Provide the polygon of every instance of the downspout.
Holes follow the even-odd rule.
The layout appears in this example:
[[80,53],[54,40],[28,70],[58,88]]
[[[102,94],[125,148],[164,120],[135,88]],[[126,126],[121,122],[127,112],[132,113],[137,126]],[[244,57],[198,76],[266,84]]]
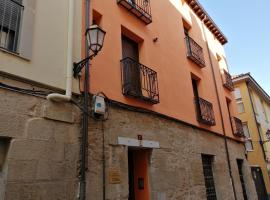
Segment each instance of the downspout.
[[48,95],[47,98],[48,100],[55,101],[69,101],[71,100],[72,92],[72,83],[73,63],[72,59],[73,53],[73,35],[74,15],[74,0],[69,0],[68,21],[68,29],[67,48],[67,56],[66,61],[67,65],[66,78],[66,90],[65,95],[57,93],[53,93]]
[[[90,82],[89,84],[90,76],[90,60],[88,60],[85,65],[84,80],[84,90],[82,96],[83,94],[83,107],[85,112],[83,112],[82,129],[81,147],[81,151],[80,176],[79,199],[80,200],[85,200],[86,198],[86,170],[88,167],[88,131],[89,127],[88,118],[88,113],[89,107],[88,109],[89,96]],[[85,30],[89,29],[90,23],[90,0],[85,0]],[[86,36],[85,39],[85,58],[89,57],[90,54],[88,48],[88,44]]]
[[219,110],[220,112],[222,125],[222,129],[224,134],[224,140],[226,152],[226,156],[228,165],[230,178],[232,183],[233,191],[235,200],[237,200],[236,192],[235,190],[235,186],[232,174],[232,169],[230,160],[230,156],[228,146],[227,136],[225,130],[224,118],[222,113],[221,104],[220,100],[219,95],[216,78],[215,75],[213,63],[211,56],[211,54],[208,41],[206,36],[205,29],[203,21],[205,20],[205,16],[203,20],[202,18],[202,24],[203,34],[205,38],[207,49],[209,59],[211,67],[212,74],[214,81],[215,89],[217,97]]
[[264,159],[266,160],[266,156],[263,143],[262,144],[262,140],[263,142],[260,130],[258,125],[255,111],[254,104],[253,100],[251,96],[250,87],[249,81],[246,81],[248,91],[249,97],[251,104],[253,114],[256,125],[256,126],[260,140],[259,142],[262,149],[263,155],[264,155]]

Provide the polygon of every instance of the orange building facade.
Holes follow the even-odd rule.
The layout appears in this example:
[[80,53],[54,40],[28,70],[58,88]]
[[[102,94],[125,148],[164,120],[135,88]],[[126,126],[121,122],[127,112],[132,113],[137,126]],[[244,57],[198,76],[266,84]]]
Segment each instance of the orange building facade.
[[161,1],[139,0],[93,0],[91,4],[91,23],[100,25],[106,32],[106,37],[103,48],[99,55],[91,61],[90,84],[90,94],[104,94],[106,101],[109,115],[105,121],[90,121],[89,136],[89,172],[87,176],[87,194],[95,199],[118,199],[139,200],[212,199],[256,199],[256,193],[245,154],[242,123],[236,116],[232,82],[228,69],[223,45],[227,43],[227,39],[201,5],[196,0],[171,0]]

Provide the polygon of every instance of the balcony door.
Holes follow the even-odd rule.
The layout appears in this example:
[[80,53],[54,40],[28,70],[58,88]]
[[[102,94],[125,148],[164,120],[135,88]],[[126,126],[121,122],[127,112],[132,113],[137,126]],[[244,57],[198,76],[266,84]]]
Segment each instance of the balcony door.
[[124,63],[125,63],[124,76],[125,89],[125,93],[128,93],[129,95],[140,96],[142,95],[141,87],[140,74],[139,53],[138,47],[138,43],[122,35],[122,55],[123,59],[126,59]]

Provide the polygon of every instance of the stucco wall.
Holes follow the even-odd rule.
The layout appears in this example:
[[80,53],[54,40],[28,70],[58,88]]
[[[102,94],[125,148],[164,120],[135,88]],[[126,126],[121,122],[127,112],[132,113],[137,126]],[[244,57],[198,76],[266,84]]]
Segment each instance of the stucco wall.
[[[104,92],[109,98],[123,103],[148,109],[167,115],[222,134],[221,114],[218,107],[218,102],[215,90],[214,81],[212,74],[209,56],[212,57],[215,76],[216,78],[225,126],[225,131],[228,136],[233,137],[226,102],[226,97],[232,101],[232,116],[235,116],[234,107],[234,99],[229,91],[222,86],[220,68],[227,68],[225,60],[222,64],[218,63],[216,54],[222,57],[226,58],[223,47],[213,36],[206,27],[205,32],[206,36],[204,36],[201,21],[185,3],[183,4],[179,1],[151,1],[151,9],[153,22],[147,26],[126,9],[119,5],[114,1],[99,0],[92,2],[92,8],[96,11],[101,14],[100,26],[107,31],[103,49],[97,57],[93,60],[91,70],[91,92],[96,93],[100,91]],[[121,80],[120,61],[122,57],[121,40],[121,33],[126,34],[125,30],[129,30],[139,43],[139,61],[143,64],[157,72],[159,87],[160,103],[153,105],[126,97],[122,95],[121,84]],[[210,127],[197,123],[191,79],[191,72],[200,78],[199,89],[200,96],[213,104],[216,122],[216,126]],[[206,67],[202,69],[186,58],[186,45],[182,18],[186,19],[192,27],[190,31],[191,37],[203,48]],[[209,42],[210,52],[208,53],[207,48],[206,37]],[[157,42],[153,42],[153,38],[158,38]]]
[[236,84],[235,83],[235,87],[240,89],[243,102],[245,108],[245,112],[244,113],[238,114],[238,116],[242,121],[247,123],[251,137],[253,146],[253,151],[248,152],[248,160],[250,164],[251,165],[260,166],[262,170],[263,175],[267,191],[269,194],[270,188],[270,181],[267,168],[265,159],[264,158],[263,150],[261,145],[259,142],[261,138],[260,137],[257,126],[256,117],[253,112],[252,105],[249,94],[248,89],[248,88],[245,81],[243,81]]

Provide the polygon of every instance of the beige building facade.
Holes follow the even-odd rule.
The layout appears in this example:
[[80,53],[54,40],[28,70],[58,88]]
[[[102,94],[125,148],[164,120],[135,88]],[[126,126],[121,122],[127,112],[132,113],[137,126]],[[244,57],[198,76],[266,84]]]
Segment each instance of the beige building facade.
[[269,194],[270,189],[269,168],[269,123],[268,119],[269,115],[269,96],[250,74],[250,73],[236,75],[233,80],[235,85],[235,97],[237,102],[238,114],[239,118],[243,121],[246,140],[245,144],[247,153],[247,158],[253,172],[252,174],[257,188],[257,193],[261,196],[266,196],[265,192]]
[[[78,172],[80,149],[80,118],[81,112],[71,102],[58,102],[52,101],[56,94],[48,101],[47,96],[52,93],[59,94],[65,94],[65,89],[69,88],[68,96],[78,100],[76,95],[79,91],[78,86],[78,81],[71,79],[72,71],[70,59],[75,62],[81,59],[81,35],[82,7],[83,1],[51,0],[0,0],[0,200],[7,200],[67,199],[74,200],[78,195]],[[71,96],[72,91],[75,95]]]

